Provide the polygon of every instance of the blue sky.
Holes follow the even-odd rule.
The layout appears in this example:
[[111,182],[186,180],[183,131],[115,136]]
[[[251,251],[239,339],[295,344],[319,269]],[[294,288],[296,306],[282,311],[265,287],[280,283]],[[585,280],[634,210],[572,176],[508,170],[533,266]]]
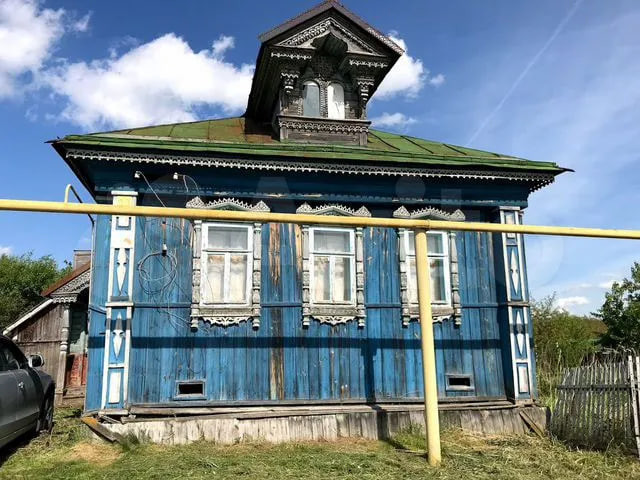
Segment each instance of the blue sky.
[[[577,172],[562,175],[553,185],[532,195],[526,223],[639,229],[640,176],[640,3],[636,0],[494,0],[490,1],[456,0],[407,1],[353,0],[344,3],[374,26],[404,43],[408,54],[370,105],[369,113],[380,127],[426,138],[539,160],[554,161]],[[258,47],[257,35],[314,5],[315,1],[226,2],[197,1],[111,2],[0,0],[0,136],[2,140],[0,198],[62,200],[64,185],[78,182],[45,140],[72,133],[242,113]],[[637,242],[527,237],[527,250],[532,294],[537,297],[556,292],[562,305],[579,314],[597,309],[610,282],[627,274],[632,261],[640,259]],[[91,230],[87,217],[0,213],[0,252],[52,254],[60,261],[70,257],[72,249],[88,247]]]

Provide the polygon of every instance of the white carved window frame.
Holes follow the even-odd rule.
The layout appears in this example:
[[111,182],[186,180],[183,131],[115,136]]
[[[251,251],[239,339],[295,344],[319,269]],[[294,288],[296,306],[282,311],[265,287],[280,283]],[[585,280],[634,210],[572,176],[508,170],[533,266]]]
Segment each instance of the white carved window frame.
[[[449,237],[447,232],[439,231],[427,231],[428,237],[436,236],[440,237],[443,249],[442,253],[429,252],[428,259],[439,259],[443,260],[443,275],[445,300],[434,300],[432,296],[432,308],[451,307],[451,294],[450,253]],[[415,263],[415,251],[410,254],[414,240],[411,229],[401,229],[401,238],[402,246],[400,250],[400,254],[405,264],[405,270],[407,274],[407,290],[408,298],[412,306],[418,306],[417,295],[417,277],[414,275],[409,275],[410,265],[410,259],[413,258]],[[416,301],[410,294],[416,292]]]
[[[261,312],[260,294],[261,272],[261,239],[262,223],[232,222],[203,222],[199,220],[194,220],[194,234],[192,244],[192,263],[193,267],[192,278],[191,329],[197,329],[199,320],[225,328],[245,322],[251,322],[254,329],[259,328]],[[248,254],[247,273],[247,296],[248,302],[244,304],[221,303],[209,304],[203,302],[203,277],[206,273],[205,255],[207,251],[205,244],[208,226],[242,226],[248,229],[248,250],[241,252]],[[216,200],[206,204],[197,197],[186,204],[188,208],[270,212],[269,207],[263,202],[259,202],[254,206],[235,199],[226,199]]]
[[[434,323],[452,319],[457,326],[461,325],[462,311],[459,289],[458,257],[455,232],[431,232],[427,234],[437,233],[443,236],[443,248],[444,254],[429,254],[429,258],[446,258],[445,265],[445,286],[447,298],[447,302],[432,302],[432,314]],[[411,237],[409,229],[399,229],[399,253],[400,281],[402,309],[402,323],[405,328],[413,321],[419,321],[419,303],[411,301],[409,289],[411,282],[417,282],[417,279],[409,279],[409,262],[407,261],[408,243]],[[457,221],[465,221],[465,214],[461,211],[447,212],[436,208],[428,207],[410,213],[405,207],[400,207],[393,214],[394,218],[415,219],[427,219]]]
[[[346,119],[345,94],[345,89],[342,83],[334,80],[329,82],[327,86],[327,118],[332,119]],[[335,97],[336,93],[336,87],[338,87],[341,92],[341,98],[338,102]]]
[[[309,227],[309,257],[310,289],[311,297],[309,302],[311,306],[336,305],[349,305],[355,308],[357,298],[356,283],[356,255],[355,228],[319,227]],[[333,282],[330,283],[330,294],[331,300],[327,301],[321,301],[316,299],[314,294],[316,278],[315,265],[316,256],[321,257],[328,257],[330,262],[330,280],[334,280],[335,264],[336,258],[348,258],[350,262],[350,300],[346,301],[337,301],[333,299]],[[315,238],[317,232],[341,232],[349,234],[349,253],[333,253],[320,251],[315,248]]]
[[[355,295],[351,294],[353,301],[349,303],[313,303],[311,290],[312,282],[312,251],[310,230],[315,229],[329,229],[325,227],[311,227],[303,224],[302,228],[303,244],[303,276],[303,326],[308,327],[312,320],[334,326],[347,323],[351,321],[357,321],[359,327],[364,327],[366,317],[364,301],[364,264],[363,241],[363,227],[357,227],[341,229],[353,231],[355,254],[355,269],[351,271],[355,281]],[[370,212],[364,207],[356,210],[340,205],[333,204],[313,207],[305,203],[297,209],[296,213],[323,215],[354,216],[371,216]]]
[[[201,227],[201,271],[200,294],[200,304],[201,310],[209,308],[227,308],[248,307],[252,306],[251,292],[252,288],[251,280],[253,267],[254,240],[253,239],[253,228],[251,224],[240,223],[202,222]],[[244,297],[247,301],[234,303],[230,301],[205,303],[205,298],[206,280],[208,283],[207,264],[207,259],[208,255],[224,256],[225,260],[223,277],[224,285],[224,290],[223,297],[229,298],[231,254],[247,255],[247,269],[245,277],[245,288]],[[208,244],[209,230],[214,229],[219,227],[230,227],[245,230],[247,239],[247,248],[211,248]]]

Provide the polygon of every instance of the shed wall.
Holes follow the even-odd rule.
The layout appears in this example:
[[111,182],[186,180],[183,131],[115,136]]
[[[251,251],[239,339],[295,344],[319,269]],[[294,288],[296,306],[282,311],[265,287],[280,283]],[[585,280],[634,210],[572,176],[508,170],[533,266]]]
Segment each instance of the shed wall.
[[16,343],[19,345],[25,355],[41,354],[45,362],[42,370],[49,374],[55,379],[58,373],[61,337],[61,324],[63,313],[63,306],[54,304],[48,307],[46,312],[42,312],[32,320],[28,321],[25,325],[21,325],[14,333],[17,337]]

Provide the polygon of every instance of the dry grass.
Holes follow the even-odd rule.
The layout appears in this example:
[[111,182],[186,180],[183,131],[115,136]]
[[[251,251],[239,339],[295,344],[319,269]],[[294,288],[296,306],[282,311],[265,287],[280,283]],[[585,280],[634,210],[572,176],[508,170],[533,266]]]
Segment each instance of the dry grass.
[[57,424],[52,435],[39,438],[13,449],[0,470],[0,478],[36,478],[40,479],[83,478],[169,479],[197,478],[306,479],[399,479],[426,478],[460,480],[465,478],[499,480],[564,478],[603,479],[640,478],[640,461],[616,451],[594,452],[572,450],[559,443],[530,436],[508,437],[480,437],[457,431],[443,433],[443,466],[437,470],[428,466],[424,457],[424,440],[417,428],[409,430],[386,442],[344,439],[338,442],[317,442],[277,445],[259,443],[222,446],[201,442],[186,446],[171,447],[130,443],[126,447],[91,443],[87,433],[72,411],[60,411],[57,416]]

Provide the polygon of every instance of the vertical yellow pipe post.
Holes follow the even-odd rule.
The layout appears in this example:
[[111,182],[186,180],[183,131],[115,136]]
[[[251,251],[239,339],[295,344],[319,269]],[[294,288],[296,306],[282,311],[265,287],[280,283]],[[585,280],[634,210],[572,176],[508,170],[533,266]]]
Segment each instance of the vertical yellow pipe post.
[[426,229],[416,229],[414,233],[415,243],[416,264],[418,295],[421,332],[421,343],[424,389],[424,394],[427,452],[429,464],[437,467],[441,462],[441,453],[437,385],[435,350],[431,302],[430,267],[428,258],[427,233]]

